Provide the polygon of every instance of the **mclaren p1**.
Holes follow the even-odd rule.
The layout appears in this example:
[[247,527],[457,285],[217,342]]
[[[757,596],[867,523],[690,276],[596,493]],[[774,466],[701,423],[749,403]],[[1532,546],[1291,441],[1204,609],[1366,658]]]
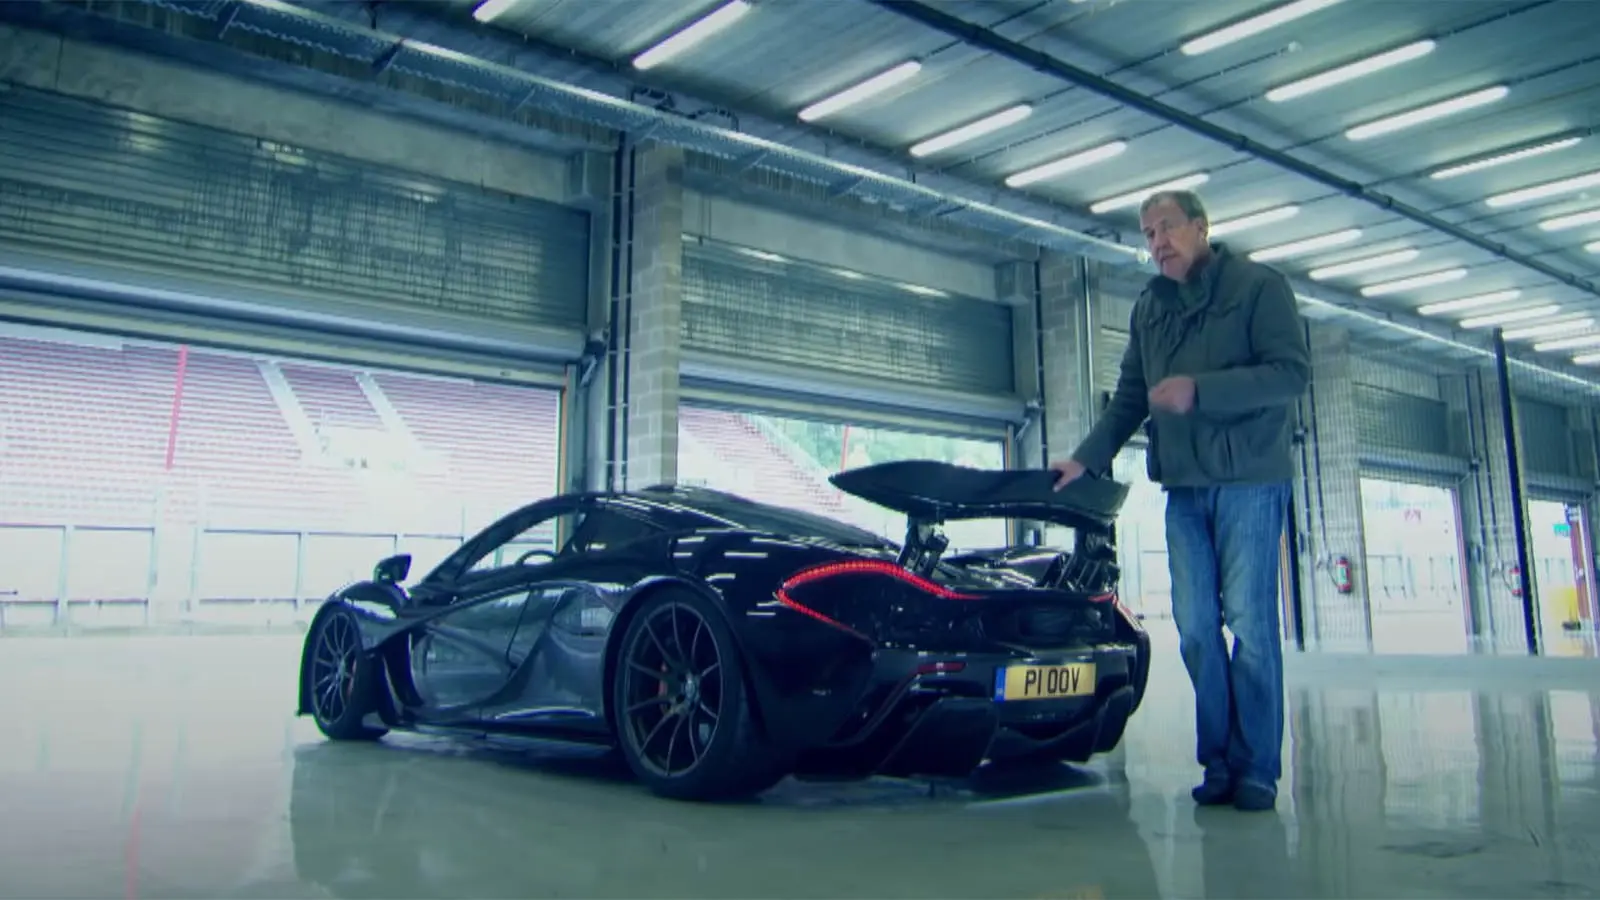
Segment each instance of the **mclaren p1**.
[[[1056,492],[1048,470],[980,470],[925,460],[849,469],[831,478],[842,491],[906,516],[905,538],[898,543],[840,521],[700,487],[666,486],[629,491],[563,494],[516,509],[472,537],[420,579],[408,585],[409,555],[380,560],[371,579],[341,587],[321,606],[307,630],[299,672],[298,708],[331,740],[374,740],[393,730],[617,750],[641,782],[665,797],[708,801],[760,793],[783,778],[964,777],[982,764],[1046,760],[1081,762],[1116,746],[1143,696],[1150,668],[1150,638],[1118,597],[1113,523],[1129,489],[1113,481],[1087,476]],[[945,524],[979,517],[1053,524],[1073,531],[1071,548],[1013,545],[951,554]]]

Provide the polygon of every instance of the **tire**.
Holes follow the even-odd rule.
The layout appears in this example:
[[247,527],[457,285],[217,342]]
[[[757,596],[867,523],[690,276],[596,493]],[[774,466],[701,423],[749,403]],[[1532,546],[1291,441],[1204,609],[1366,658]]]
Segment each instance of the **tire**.
[[369,727],[364,722],[365,717],[376,709],[375,691],[378,662],[362,652],[356,618],[349,610],[338,607],[319,617],[307,636],[303,680],[313,718],[319,730],[329,739],[343,741],[373,741],[385,736],[387,729]]
[[618,646],[618,659],[610,686],[617,742],[629,766],[639,780],[660,796],[687,801],[717,801],[751,796],[767,790],[788,774],[788,769],[762,735],[745,679],[745,669],[730,629],[714,603],[691,591],[674,589],[647,596],[629,620]]

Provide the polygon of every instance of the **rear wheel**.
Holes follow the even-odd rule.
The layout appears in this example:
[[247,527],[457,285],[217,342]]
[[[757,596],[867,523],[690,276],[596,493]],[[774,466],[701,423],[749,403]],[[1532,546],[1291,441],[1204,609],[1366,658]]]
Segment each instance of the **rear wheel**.
[[671,590],[645,598],[622,636],[612,688],[617,740],[629,765],[639,779],[661,796],[685,800],[718,800],[761,793],[788,773],[759,730],[745,682],[743,665],[729,628],[712,602],[688,590]]
[[373,690],[376,663],[363,655],[358,625],[353,614],[341,606],[320,617],[307,638],[308,648],[305,679],[312,715],[319,729],[325,736],[335,740],[374,740],[383,736],[387,730],[364,725],[364,718],[374,710]]

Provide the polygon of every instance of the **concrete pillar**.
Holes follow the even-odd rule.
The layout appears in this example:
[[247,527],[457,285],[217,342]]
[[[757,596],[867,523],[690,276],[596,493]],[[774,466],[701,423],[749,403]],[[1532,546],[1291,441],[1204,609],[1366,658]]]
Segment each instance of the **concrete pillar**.
[[1054,459],[1066,458],[1089,432],[1094,420],[1091,360],[1088,355],[1090,318],[1083,266],[1079,257],[1046,251],[1039,266],[1044,397],[1049,455]]
[[632,187],[631,282],[631,315],[626,325],[630,335],[626,404],[627,436],[623,488],[633,489],[677,480],[679,380],[681,352],[681,283],[684,157],[682,148],[650,144],[637,150]]
[[[1354,360],[1348,330],[1317,325],[1311,329],[1312,387],[1303,406],[1309,414],[1302,477],[1295,480],[1296,506],[1303,511],[1300,561],[1308,643],[1330,648],[1365,650],[1370,646],[1371,625],[1360,494],[1360,447],[1354,396]],[[1339,556],[1349,557],[1352,567],[1352,591],[1346,594],[1339,593],[1333,575],[1332,562]]]

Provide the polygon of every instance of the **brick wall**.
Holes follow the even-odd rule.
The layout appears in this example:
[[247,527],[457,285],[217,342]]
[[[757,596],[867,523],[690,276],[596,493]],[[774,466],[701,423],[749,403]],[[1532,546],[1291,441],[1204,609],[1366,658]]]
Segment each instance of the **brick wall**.
[[[1360,451],[1354,395],[1355,371],[1360,362],[1351,355],[1351,337],[1346,330],[1318,325],[1311,328],[1312,386],[1301,406],[1315,418],[1307,427],[1307,444],[1302,465],[1304,477],[1295,479],[1296,508],[1302,511],[1301,573],[1308,645],[1362,650],[1370,638],[1367,578],[1362,564],[1364,553],[1360,489]],[[1348,556],[1352,562],[1352,591],[1346,595],[1338,592],[1330,567],[1332,556]]]
[[655,145],[639,149],[635,171],[631,279],[631,356],[626,411],[628,425],[627,454],[624,488],[635,489],[653,484],[676,481],[677,467],[681,313],[681,272],[683,216],[683,152],[680,148]]

